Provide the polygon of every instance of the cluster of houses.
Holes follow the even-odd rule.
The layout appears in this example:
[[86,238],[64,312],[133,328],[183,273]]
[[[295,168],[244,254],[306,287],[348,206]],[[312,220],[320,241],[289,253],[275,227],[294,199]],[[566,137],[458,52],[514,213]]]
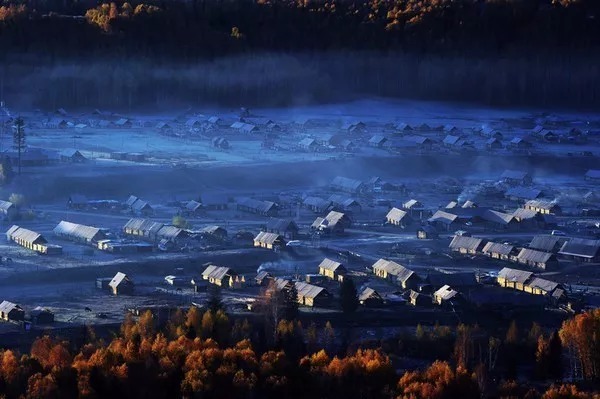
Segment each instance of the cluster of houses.
[[479,238],[462,235],[455,235],[449,246],[452,251],[467,255],[481,255],[500,260],[518,263],[531,268],[544,270],[556,268],[559,264],[559,258],[580,262],[600,262],[600,240],[594,240],[551,235],[539,235],[534,237],[527,247],[521,248],[508,244],[489,241]]
[[54,313],[50,310],[39,306],[27,311],[18,304],[5,300],[0,303],[0,321],[14,323],[23,325],[27,329],[31,324],[36,325],[45,325],[53,323],[55,319]]

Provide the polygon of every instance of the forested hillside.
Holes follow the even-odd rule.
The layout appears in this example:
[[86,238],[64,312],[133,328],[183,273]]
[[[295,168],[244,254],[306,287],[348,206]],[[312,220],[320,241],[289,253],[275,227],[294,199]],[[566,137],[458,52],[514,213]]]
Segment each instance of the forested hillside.
[[[0,9],[1,78],[5,97],[12,96],[29,104],[49,107],[57,103],[66,106],[162,106],[175,100],[182,102],[213,102],[218,104],[279,105],[345,99],[354,95],[370,95],[478,102],[499,105],[571,106],[592,108],[600,102],[600,81],[597,58],[600,41],[600,2],[589,0],[493,0],[279,1],[195,0],[191,2],[165,1],[97,4],[91,1],[36,0],[23,3],[6,1]],[[18,88],[20,78],[27,82],[41,80],[38,92],[25,94]]]

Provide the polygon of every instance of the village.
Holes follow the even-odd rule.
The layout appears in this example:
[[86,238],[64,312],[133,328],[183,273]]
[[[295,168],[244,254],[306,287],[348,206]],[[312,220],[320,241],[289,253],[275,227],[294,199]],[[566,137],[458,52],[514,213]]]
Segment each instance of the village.
[[[17,187],[3,188],[0,209],[4,237],[0,245],[0,334],[13,338],[25,333],[90,325],[117,325],[127,312],[138,315],[146,308],[160,314],[179,308],[204,307],[212,288],[217,287],[230,313],[246,318],[258,314],[257,302],[269,285],[281,291],[295,290],[302,317],[322,322],[341,319],[340,286],[345,279],[352,279],[358,292],[360,328],[367,334],[384,334],[379,327],[396,328],[426,324],[482,323],[522,318],[553,326],[572,314],[600,306],[600,120],[575,120],[547,114],[479,120],[468,118],[449,120],[411,116],[406,118],[373,116],[363,118],[266,116],[246,109],[215,115],[187,111],[176,117],[130,117],[99,110],[77,114],[63,110],[25,113],[28,146],[19,159],[24,170]],[[19,154],[10,148],[1,154],[16,170]],[[5,114],[3,128],[10,132],[10,113]],[[3,149],[11,146],[4,136]]]

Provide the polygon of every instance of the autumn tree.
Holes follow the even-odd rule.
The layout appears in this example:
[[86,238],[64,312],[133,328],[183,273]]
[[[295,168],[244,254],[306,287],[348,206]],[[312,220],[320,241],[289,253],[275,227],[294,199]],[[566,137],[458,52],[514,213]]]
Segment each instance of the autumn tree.
[[589,380],[598,380],[600,377],[600,309],[595,309],[575,316],[570,319],[565,321],[559,331],[560,340],[568,355],[571,373],[576,378],[581,378]]

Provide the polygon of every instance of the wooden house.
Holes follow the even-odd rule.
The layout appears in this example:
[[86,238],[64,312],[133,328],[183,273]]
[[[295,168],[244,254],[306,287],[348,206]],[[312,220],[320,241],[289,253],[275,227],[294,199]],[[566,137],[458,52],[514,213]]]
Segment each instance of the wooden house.
[[435,239],[439,238],[439,235],[437,231],[433,226],[429,225],[425,225],[417,229],[417,238],[420,239]]
[[242,276],[241,278],[232,268],[213,265],[209,265],[202,273],[202,279],[207,281],[211,284],[224,288],[234,288],[232,289],[242,288],[245,282]]
[[325,288],[303,282],[295,282],[295,286],[297,293],[298,303],[305,306],[312,307],[326,307],[331,304],[332,296]]
[[387,223],[392,225],[397,226],[404,228],[411,223],[411,219],[407,211],[402,210],[394,207],[387,213],[386,218]]
[[311,229],[316,231],[320,233],[329,234],[342,234],[346,228],[351,227],[351,221],[349,217],[344,213],[339,212],[335,211],[331,211],[324,217],[317,217],[311,226]]
[[78,224],[65,221],[61,221],[54,229],[53,231],[56,236],[72,241],[87,244],[96,245],[98,241],[108,238],[105,232],[99,228],[95,227]]
[[342,282],[344,278],[347,273],[347,269],[340,263],[327,258],[325,258],[318,266],[319,270],[319,274],[327,277],[330,279],[340,282]]
[[524,204],[523,208],[526,209],[532,210],[539,213],[543,215],[550,215],[548,214],[561,215],[561,209],[559,205],[554,201],[540,200],[529,200]]
[[258,247],[273,250],[279,250],[285,246],[285,242],[282,236],[278,234],[274,233],[264,232],[260,232],[254,239],[254,247]]
[[383,299],[379,293],[373,289],[369,287],[365,287],[358,295],[358,299],[360,304],[366,307],[378,307],[382,306],[384,302]]
[[462,254],[475,254],[480,253],[486,243],[483,240],[478,238],[459,235],[455,235],[450,243],[449,248],[453,251],[458,252]]
[[566,258],[581,262],[600,262],[600,240],[594,240],[578,238],[571,238],[563,244],[559,252],[560,255]]
[[56,245],[48,244],[47,240],[40,234],[36,232],[14,225],[7,231],[6,235],[8,240],[16,243],[26,248],[42,254],[54,255],[62,253],[62,247]]
[[517,261],[522,264],[526,265],[530,267],[539,268],[545,270],[554,268],[558,265],[558,261],[555,254],[535,250],[527,248],[522,248],[517,257]]
[[113,295],[132,295],[134,290],[134,285],[132,280],[125,274],[119,271],[108,284],[110,290]]
[[14,303],[5,300],[0,303],[0,320],[11,322],[20,322],[24,321],[25,313],[23,309],[18,305]]
[[510,185],[518,185],[523,186],[532,184],[532,179],[530,175],[524,171],[510,170],[505,170],[500,177],[503,182]]
[[483,254],[490,257],[494,259],[505,260],[511,260],[511,257],[515,256],[518,254],[517,250],[514,246],[505,244],[492,242],[489,242],[483,247],[482,252]]
[[297,224],[293,220],[289,219],[281,219],[271,218],[267,223],[266,227],[266,231],[270,233],[274,233],[278,234],[287,239],[294,239],[298,236],[299,232],[299,228]]
[[531,272],[508,268],[503,268],[498,274],[497,279],[497,283],[502,287],[510,288],[515,289],[520,291],[524,291],[526,284],[534,274]]
[[380,259],[372,265],[372,269],[375,276],[385,279],[398,284],[404,289],[415,288],[417,287],[421,280],[417,274],[403,266],[395,262],[384,259]]

